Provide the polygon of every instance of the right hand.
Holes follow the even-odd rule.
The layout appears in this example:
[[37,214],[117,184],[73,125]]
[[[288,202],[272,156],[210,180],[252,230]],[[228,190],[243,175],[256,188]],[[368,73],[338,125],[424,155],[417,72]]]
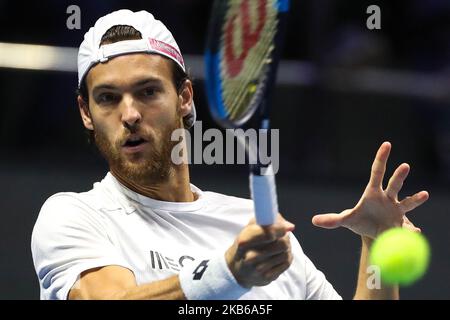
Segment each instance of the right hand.
[[225,257],[229,268],[238,283],[242,286],[248,288],[255,286],[263,286],[267,285],[278,278],[284,271],[288,269],[293,260],[288,232],[294,231],[295,225],[287,221],[279,214],[275,223],[269,226],[263,226],[257,225],[254,218],[249,223],[240,233],[233,244],[225,253]]

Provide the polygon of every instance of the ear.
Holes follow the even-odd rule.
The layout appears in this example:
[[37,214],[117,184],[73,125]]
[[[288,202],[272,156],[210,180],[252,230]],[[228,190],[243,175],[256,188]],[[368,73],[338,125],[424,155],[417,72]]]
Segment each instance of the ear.
[[184,117],[190,113],[192,109],[193,99],[193,90],[192,83],[190,80],[186,80],[183,86],[183,88],[178,97],[182,100],[181,101],[180,109],[182,117]]
[[90,130],[94,130],[94,129],[91,116],[88,105],[82,98],[81,96],[78,96],[77,99],[79,109],[82,120],[84,125],[86,129]]

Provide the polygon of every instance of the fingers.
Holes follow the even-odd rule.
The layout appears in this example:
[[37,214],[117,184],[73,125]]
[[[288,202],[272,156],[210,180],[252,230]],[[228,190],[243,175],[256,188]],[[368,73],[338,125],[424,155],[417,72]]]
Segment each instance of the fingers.
[[285,236],[272,243],[258,246],[250,249],[243,249],[239,248],[246,251],[243,252],[243,256],[244,260],[255,265],[262,261],[266,260],[271,257],[271,261],[273,257],[283,253],[289,252],[291,247],[289,237],[289,235],[285,235]]
[[343,220],[345,216],[346,215],[333,213],[327,213],[329,214],[325,214],[315,215],[312,219],[312,221],[313,225],[324,228],[329,229],[333,229],[342,226]]
[[225,255],[226,260],[229,267],[236,280],[244,287],[260,286],[269,284],[272,280],[278,277],[280,273],[287,269],[292,261],[292,257],[290,237],[288,233],[292,224],[283,219],[270,226],[263,227],[255,224],[249,224],[242,230],[235,242],[227,251]]
[[410,168],[408,164],[404,163],[403,163],[396,169],[394,173],[390,179],[387,187],[385,191],[386,195],[391,199],[396,201],[398,198],[398,194],[400,191],[402,187],[404,182],[408,175],[410,171]]
[[402,228],[404,228],[414,232],[421,232],[421,229],[416,227],[405,215],[403,218],[403,221]]
[[410,211],[421,205],[428,200],[429,196],[428,192],[426,191],[422,191],[412,195],[414,196],[407,197],[400,202],[400,206],[403,211],[405,213]]
[[[284,222],[289,222],[279,213],[278,213],[275,220],[275,223],[279,222],[283,223]],[[251,224],[257,224],[256,221],[256,217],[252,217],[249,222],[248,224],[250,225]]]
[[274,225],[269,228],[264,228],[260,226],[255,224],[256,225],[249,225],[239,236],[238,240],[238,244],[240,248],[245,249],[249,247],[252,247],[258,244],[264,244],[272,242],[286,234],[286,228],[281,225]]
[[268,260],[262,262],[258,264],[255,268],[256,272],[261,273],[259,274],[264,274],[272,269],[277,266],[284,263],[289,262],[289,264],[292,260],[292,256],[290,252],[286,251],[273,256]]
[[386,165],[389,155],[391,148],[391,144],[388,142],[384,142],[380,147],[377,152],[375,159],[372,165],[369,186],[373,188],[382,188],[382,183],[386,169]]
[[277,278],[283,272],[288,269],[294,259],[290,250],[290,249],[280,253],[266,258],[258,262],[253,261],[251,262],[247,260],[243,264],[247,269],[247,275],[246,280],[252,282],[252,284],[257,286],[266,285]]
[[275,266],[271,269],[265,272],[264,277],[269,283],[275,280],[285,271],[290,267],[291,263],[292,262],[284,262]]
[[268,226],[260,226],[256,224],[249,224],[239,236],[238,239],[238,244],[240,249],[244,249],[273,242],[278,239],[286,235],[286,233],[294,230],[295,225],[291,223],[284,219],[279,219],[275,224]]
[[291,262],[286,261],[272,267],[269,270],[262,272],[255,271],[254,274],[257,275],[257,279],[253,280],[253,285],[251,286],[265,286],[269,284],[273,281],[277,279],[280,275],[290,267],[291,263]]

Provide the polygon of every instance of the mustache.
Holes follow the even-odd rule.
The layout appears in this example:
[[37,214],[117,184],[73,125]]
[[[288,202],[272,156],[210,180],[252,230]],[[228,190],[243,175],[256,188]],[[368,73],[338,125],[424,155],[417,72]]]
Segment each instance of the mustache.
[[131,131],[127,130],[127,132],[122,133],[118,139],[116,141],[116,145],[119,147],[123,146],[129,139],[138,137],[148,142],[153,142],[154,138],[153,135],[146,131],[142,130],[135,130]]

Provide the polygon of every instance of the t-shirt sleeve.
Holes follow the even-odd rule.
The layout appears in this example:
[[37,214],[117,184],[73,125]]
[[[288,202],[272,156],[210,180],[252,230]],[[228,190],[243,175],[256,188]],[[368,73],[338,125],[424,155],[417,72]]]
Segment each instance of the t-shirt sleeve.
[[41,286],[41,299],[67,299],[68,293],[83,271],[108,265],[119,265],[130,269],[127,263],[111,240],[106,223],[97,212],[74,196],[66,195],[56,195],[49,198],[42,207],[32,233],[31,247],[34,265]]
[[342,300],[342,298],[328,281],[325,276],[321,271],[317,269],[310,259],[304,254],[302,249],[297,239],[293,235],[291,238],[292,249],[294,253],[300,256],[303,261],[305,281],[306,293],[305,300]]

